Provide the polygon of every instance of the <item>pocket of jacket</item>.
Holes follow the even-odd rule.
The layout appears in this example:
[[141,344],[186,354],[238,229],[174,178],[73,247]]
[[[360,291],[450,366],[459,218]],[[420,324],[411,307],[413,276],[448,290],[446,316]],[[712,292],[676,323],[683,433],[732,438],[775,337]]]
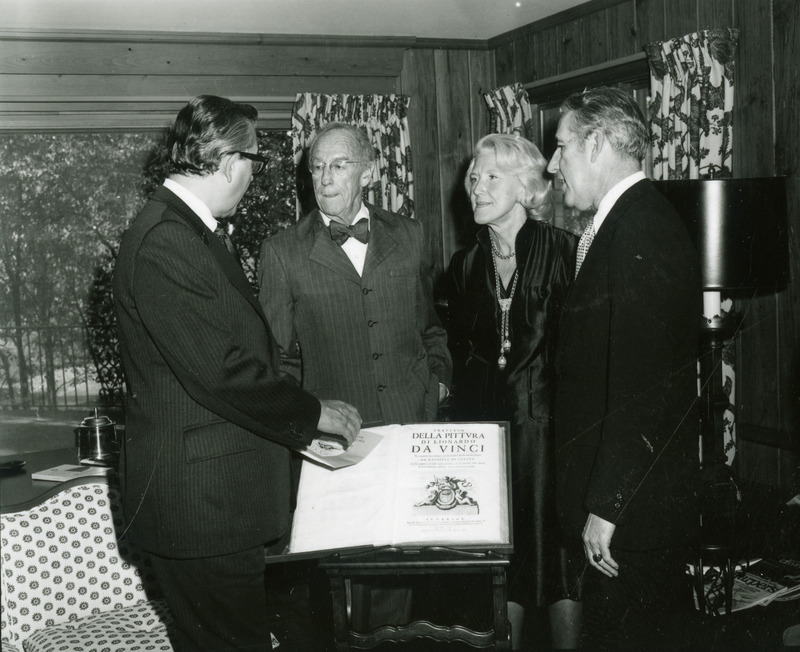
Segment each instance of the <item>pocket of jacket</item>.
[[191,425],[184,429],[184,450],[186,462],[191,463],[252,451],[255,447],[253,438],[257,436],[229,422],[223,420]]

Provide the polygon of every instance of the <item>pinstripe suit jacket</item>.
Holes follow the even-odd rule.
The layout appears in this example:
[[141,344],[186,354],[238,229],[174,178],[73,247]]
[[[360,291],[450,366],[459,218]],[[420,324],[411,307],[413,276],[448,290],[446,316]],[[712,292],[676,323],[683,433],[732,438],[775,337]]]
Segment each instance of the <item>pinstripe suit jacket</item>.
[[279,537],[287,530],[290,507],[290,449],[311,441],[321,412],[318,400],[278,373],[279,353],[266,319],[237,261],[199,219],[177,196],[163,186],[154,194],[123,236],[114,276],[114,300],[127,389],[125,441],[120,465],[124,506],[131,524],[131,533],[144,548],[164,556],[183,557],[210,556],[246,549]]
[[364,422],[404,423],[436,419],[439,382],[450,385],[452,369],[445,333],[436,315],[425,273],[423,225],[412,219],[370,206],[370,241],[361,278],[343,250],[333,242],[316,209],[292,227],[263,241],[260,260],[260,300],[281,348],[282,363],[302,380],[302,386],[322,399],[337,398],[357,406]]

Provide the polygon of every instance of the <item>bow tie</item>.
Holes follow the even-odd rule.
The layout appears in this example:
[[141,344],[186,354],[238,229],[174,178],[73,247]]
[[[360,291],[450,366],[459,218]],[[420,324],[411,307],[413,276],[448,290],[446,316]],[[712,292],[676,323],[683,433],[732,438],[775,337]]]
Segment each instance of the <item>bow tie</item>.
[[369,223],[366,219],[362,219],[351,225],[345,225],[332,219],[329,226],[331,239],[340,246],[344,244],[348,238],[353,237],[365,244],[369,241]]

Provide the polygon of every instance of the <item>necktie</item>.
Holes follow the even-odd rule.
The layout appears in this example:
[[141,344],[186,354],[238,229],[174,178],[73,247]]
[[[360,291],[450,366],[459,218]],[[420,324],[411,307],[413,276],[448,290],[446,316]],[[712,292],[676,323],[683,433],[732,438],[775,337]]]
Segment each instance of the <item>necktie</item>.
[[235,247],[229,235],[225,226],[220,223],[217,227],[214,233],[221,241],[229,252],[234,255],[236,255]]
[[592,242],[595,235],[594,226],[594,220],[592,219],[587,226],[582,235],[579,241],[577,251],[577,256],[575,274],[576,278]]
[[353,237],[365,244],[369,241],[369,224],[366,219],[362,219],[351,225],[345,225],[332,219],[329,226],[331,239],[340,246],[346,242],[348,238]]

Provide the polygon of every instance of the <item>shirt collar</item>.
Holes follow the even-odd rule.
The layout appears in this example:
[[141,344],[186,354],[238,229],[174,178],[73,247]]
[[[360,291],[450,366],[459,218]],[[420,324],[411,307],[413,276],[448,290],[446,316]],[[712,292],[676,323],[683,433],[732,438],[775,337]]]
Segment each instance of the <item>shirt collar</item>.
[[191,210],[195,213],[212,232],[216,230],[218,222],[213,216],[207,205],[193,193],[178,183],[168,178],[164,180],[163,185],[171,191],[187,204]]
[[[361,219],[366,219],[369,224],[370,218],[369,211],[362,201],[361,207],[355,216],[352,222],[354,224]],[[331,218],[324,213],[320,209],[320,215],[326,227],[330,225]]]
[[624,192],[636,183],[646,178],[644,172],[639,171],[625,178],[619,182],[609,190],[599,203],[598,208],[593,219],[594,229],[596,234],[606,217],[616,202]]

